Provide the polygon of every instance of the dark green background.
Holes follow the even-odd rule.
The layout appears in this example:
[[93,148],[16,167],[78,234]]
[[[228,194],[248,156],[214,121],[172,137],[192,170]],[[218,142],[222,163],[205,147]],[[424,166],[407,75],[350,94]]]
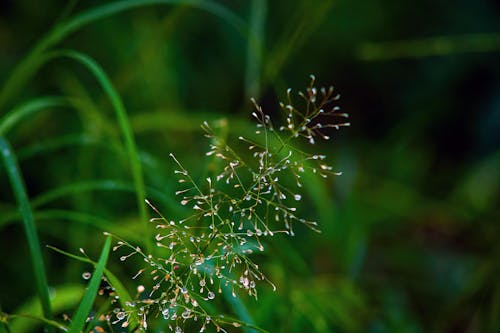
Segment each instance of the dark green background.
[[[298,90],[307,86],[310,72],[315,74],[319,84],[334,85],[341,94],[341,109],[351,115],[351,126],[333,134],[333,140],[319,146],[343,175],[327,182],[309,182],[302,210],[320,222],[322,234],[303,229],[295,238],[282,238],[269,243],[267,253],[257,259],[279,289],[275,293],[263,285],[259,301],[243,299],[255,324],[272,332],[500,332],[500,60],[500,4],[496,1],[399,1],[387,0],[339,1],[258,0],[252,1],[217,1],[243,20],[242,30],[219,17],[187,5],[161,5],[134,9],[93,23],[66,37],[57,47],[78,50],[92,57],[104,68],[123,99],[140,149],[148,192],[162,212],[176,218],[185,213],[176,203],[173,164],[167,155],[173,151],[194,173],[202,174],[207,166],[202,158],[208,146],[199,127],[202,121],[227,120],[230,139],[251,130],[249,96],[257,97],[265,111],[279,118],[277,103],[288,87]],[[42,95],[69,95],[81,99],[81,107],[48,110],[26,119],[7,136],[17,153],[31,199],[59,186],[72,186],[83,181],[110,179],[132,183],[126,156],[121,153],[120,133],[108,101],[93,76],[70,60],[58,59],[45,64],[0,110],[0,118],[18,104]],[[0,82],[4,82],[30,49],[52,26],[75,14],[103,4],[99,1],[74,1],[69,17],[64,15],[65,1],[1,1],[0,6]],[[0,223],[0,303],[4,312],[13,313],[35,295],[25,238],[19,220]],[[62,209],[88,213],[111,221],[126,235],[137,229],[137,211],[134,193],[113,190],[74,193],[46,204],[42,209]],[[52,245],[74,253],[82,246],[96,259],[103,240],[100,229],[59,218],[37,220],[42,245]],[[83,284],[80,274],[89,268],[44,248],[50,285]],[[2,165],[0,172],[0,218],[16,209],[11,189]],[[121,267],[115,255],[110,264],[126,281],[136,267]],[[57,139],[78,137],[75,142],[52,149],[43,144]],[[249,53],[246,26],[256,18],[255,38]],[[228,314],[238,312],[230,305],[221,305]],[[28,150],[42,146],[37,154]]]

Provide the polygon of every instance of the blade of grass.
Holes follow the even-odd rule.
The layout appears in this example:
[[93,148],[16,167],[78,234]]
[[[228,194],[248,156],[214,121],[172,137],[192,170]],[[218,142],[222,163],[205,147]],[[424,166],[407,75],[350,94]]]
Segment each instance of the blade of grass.
[[86,55],[78,52],[69,50],[70,51],[60,51],[52,53],[54,57],[66,57],[74,60],[86,67],[95,77],[108,97],[113,107],[122,133],[129,158],[131,170],[137,198],[137,204],[139,211],[139,215],[144,227],[144,233],[147,251],[151,253],[153,247],[150,237],[148,215],[144,202],[146,198],[144,180],[138,151],[128,117],[122,100],[104,71],[93,59]]
[[32,115],[34,113],[41,110],[53,107],[59,107],[69,105],[64,97],[49,96],[35,99],[27,102],[15,108],[0,119],[0,135],[5,136],[11,128],[21,121],[25,118]]
[[[127,290],[118,278],[111,271],[104,267],[104,273],[109,283],[114,289],[115,293],[119,296],[119,301],[124,309],[129,306],[127,305],[134,302]],[[52,246],[47,247],[51,249],[70,258],[83,262],[88,263],[96,267],[97,263],[90,259],[89,258],[77,255],[64,251]],[[138,322],[138,318],[134,315],[133,319],[130,323],[129,328],[133,329]]]
[[250,10],[249,29],[247,41],[246,69],[245,74],[245,93],[248,100],[252,97],[257,98],[260,94],[260,82],[262,55],[264,40],[264,28],[267,11],[267,0],[252,0]]
[[[115,290],[116,293],[119,297],[120,302],[125,307],[125,303],[133,301],[131,296],[118,278],[109,270],[105,267],[104,273],[109,282]],[[47,246],[48,248],[66,256],[73,259],[83,262],[88,263],[96,267],[97,263],[89,258],[73,254],[62,250],[52,246]]]
[[51,305],[49,295],[49,291],[43,259],[32,211],[18,164],[14,154],[7,140],[0,136],[0,150],[7,172],[12,187],[22,216],[23,225],[27,239],[36,287],[40,300],[45,318],[50,320],[52,317]]
[[187,5],[204,10],[221,18],[234,27],[243,34],[247,33],[244,21],[230,10],[223,6],[212,1],[194,0],[125,0],[110,3],[90,9],[77,15],[65,22],[54,26],[33,48],[28,54],[14,69],[8,78],[0,92],[0,108],[2,108],[20,89],[47,59],[44,54],[49,49],[70,34],[90,23],[119,13],[128,10],[140,7],[163,4],[174,4]]
[[105,243],[91,279],[81,302],[77,310],[72,319],[71,325],[68,330],[69,333],[80,333],[83,329],[94,302],[98,289],[100,285],[109,254],[110,249],[111,245],[111,236],[107,235]]

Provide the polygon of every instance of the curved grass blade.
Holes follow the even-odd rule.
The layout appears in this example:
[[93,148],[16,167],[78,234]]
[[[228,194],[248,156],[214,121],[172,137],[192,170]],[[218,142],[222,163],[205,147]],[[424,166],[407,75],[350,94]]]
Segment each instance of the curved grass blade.
[[220,17],[233,26],[244,35],[246,32],[246,24],[241,18],[225,7],[212,1],[202,0],[125,0],[110,3],[91,9],[77,15],[65,22],[57,25],[37,44],[12,72],[0,92],[0,108],[5,105],[38,69],[44,63],[48,60],[44,54],[48,49],[56,44],[71,33],[93,22],[119,13],[128,10],[140,7],[162,4],[171,4],[187,5],[204,10]]
[[23,225],[27,239],[32,264],[36,287],[40,300],[45,318],[50,320],[52,317],[51,305],[49,295],[49,290],[46,276],[43,258],[41,252],[40,245],[33,216],[23,180],[14,154],[7,140],[0,136],[0,150],[7,172],[12,187],[22,216]]
[[[118,278],[108,269],[104,268],[104,273],[109,283],[114,289],[114,290],[119,297],[119,301],[124,309],[127,307],[127,303],[131,303],[134,301],[127,290]],[[59,249],[52,246],[47,247],[59,253],[79,261],[91,264],[96,267],[97,263],[86,257],[81,256],[70,253]],[[139,321],[137,317],[133,317],[133,319],[130,323],[130,328],[133,329]]]
[[31,115],[36,112],[47,108],[64,106],[67,105],[66,99],[63,97],[54,97],[50,96],[48,97],[42,97],[25,103],[14,109],[10,112],[5,115],[0,121],[0,135],[5,136],[9,130],[26,117]]
[[102,278],[109,254],[110,249],[111,245],[111,236],[108,235],[104,245],[99,259],[95,267],[94,272],[81,302],[73,318],[70,326],[68,330],[69,333],[80,333],[83,329],[85,325],[86,321],[88,315],[91,310],[93,304]]
[[86,67],[96,78],[109,98],[114,110],[124,139],[127,152],[129,156],[132,175],[136,191],[137,201],[141,221],[144,225],[144,235],[146,238],[146,248],[151,254],[152,244],[149,235],[148,214],[144,203],[146,198],[144,180],[138,151],[130,124],[123,102],[104,71],[93,59],[86,55],[75,51],[61,51],[53,53],[53,56],[57,56],[66,57],[74,60]]

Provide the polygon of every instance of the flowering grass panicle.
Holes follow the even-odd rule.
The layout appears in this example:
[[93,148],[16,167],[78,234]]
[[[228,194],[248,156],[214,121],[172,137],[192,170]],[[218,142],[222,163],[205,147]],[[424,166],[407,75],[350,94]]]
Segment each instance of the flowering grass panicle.
[[206,155],[219,161],[220,170],[202,181],[197,181],[174,155],[170,155],[177,167],[176,173],[181,187],[176,193],[181,204],[190,208],[191,214],[185,218],[177,221],[166,218],[147,200],[147,204],[158,214],[151,221],[155,223],[157,232],[155,239],[160,255],[155,257],[121,239],[113,250],[124,247],[129,250],[119,258],[123,261],[132,256],[140,256],[146,264],[132,279],[137,279],[143,275],[150,276],[151,287],[139,286],[137,300],[121,305],[110,318],[113,324],[119,324],[125,327],[133,324],[142,329],[148,329],[148,318],[164,317],[170,330],[177,333],[196,327],[201,333],[211,324],[219,331],[224,331],[224,325],[240,326],[240,322],[230,321],[208,312],[207,302],[215,301],[225,288],[235,297],[243,293],[257,298],[257,284],[264,281],[275,287],[252,259],[251,253],[265,251],[264,240],[280,233],[294,236],[294,224],[300,223],[317,231],[317,223],[300,217],[296,203],[302,199],[302,176],[308,172],[323,177],[338,175],[326,161],[326,155],[308,153],[305,146],[314,144],[318,139],[329,140],[329,130],[350,125],[334,118],[348,118],[347,114],[338,112],[339,108],[335,103],[339,98],[332,87],[318,89],[314,86],[315,78],[311,74],[311,83],[305,92],[299,92],[300,106],[295,105],[289,88],[286,103],[279,103],[285,119],[284,125],[277,127],[256,101],[252,99],[255,109],[252,115],[257,122],[255,136],[250,138],[240,136],[237,143],[230,145],[217,135],[206,121],[202,127],[210,141],[209,150]]

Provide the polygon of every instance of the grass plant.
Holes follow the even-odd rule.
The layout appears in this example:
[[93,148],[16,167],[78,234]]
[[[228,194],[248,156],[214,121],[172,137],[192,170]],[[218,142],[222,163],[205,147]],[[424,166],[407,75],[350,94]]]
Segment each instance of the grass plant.
[[[500,154],[498,149],[499,23],[497,5],[492,2],[458,2],[451,10],[431,1],[411,6],[364,0],[357,2],[325,0],[259,0],[239,1],[201,0],[25,1],[0,1],[0,222],[0,333],[65,332],[197,332],[368,332],[500,332],[500,288],[498,283]],[[337,104],[337,92],[320,86],[334,81],[345,92],[342,103],[356,125],[342,136],[333,134],[347,120]],[[301,87],[310,72],[321,75],[300,93],[286,87]],[[343,177],[331,177],[342,169]]]
[[[305,140],[310,146],[320,139],[329,140],[329,129],[337,129],[350,123],[334,120],[347,118],[347,114],[339,112],[339,106],[333,105],[340,96],[331,88],[316,88],[315,77],[311,75],[311,85],[304,91],[297,92],[304,104],[297,107],[292,99],[291,88],[287,93],[287,101],[279,104],[285,115],[286,123],[281,126],[276,126],[269,115],[253,100],[255,111],[251,114],[257,122],[255,138],[251,139],[241,136],[237,137],[252,154],[252,158],[243,158],[245,152],[216,133],[206,121],[203,125],[205,135],[210,141],[210,149],[205,155],[216,160],[218,167],[202,182],[196,181],[194,177],[173,154],[169,154],[177,166],[178,183],[182,186],[176,193],[180,198],[180,205],[191,207],[192,213],[177,221],[165,217],[150,202],[146,201],[159,217],[151,219],[158,231],[155,240],[161,256],[157,256],[121,238],[113,250],[122,251],[121,262],[136,255],[146,262],[146,267],[140,269],[133,277],[150,276],[152,280],[138,286],[139,298],[117,309],[112,317],[105,318],[113,324],[130,325],[130,318],[140,317],[140,328],[146,330],[152,318],[164,317],[170,330],[177,333],[192,330],[194,326],[201,331],[212,325],[219,331],[226,331],[224,325],[242,326],[242,321],[230,322],[225,318],[209,312],[205,305],[223,293],[237,299],[239,294],[247,294],[258,299],[257,282],[268,282],[275,291],[275,286],[252,259],[252,253],[265,252],[264,244],[280,234],[294,236],[294,225],[298,223],[318,231],[317,222],[303,219],[297,211],[296,203],[302,200],[302,178],[310,173],[323,179],[331,175],[340,175],[327,164],[325,155],[310,153],[302,149],[297,141]],[[248,318],[244,309],[238,305],[240,314]]]

